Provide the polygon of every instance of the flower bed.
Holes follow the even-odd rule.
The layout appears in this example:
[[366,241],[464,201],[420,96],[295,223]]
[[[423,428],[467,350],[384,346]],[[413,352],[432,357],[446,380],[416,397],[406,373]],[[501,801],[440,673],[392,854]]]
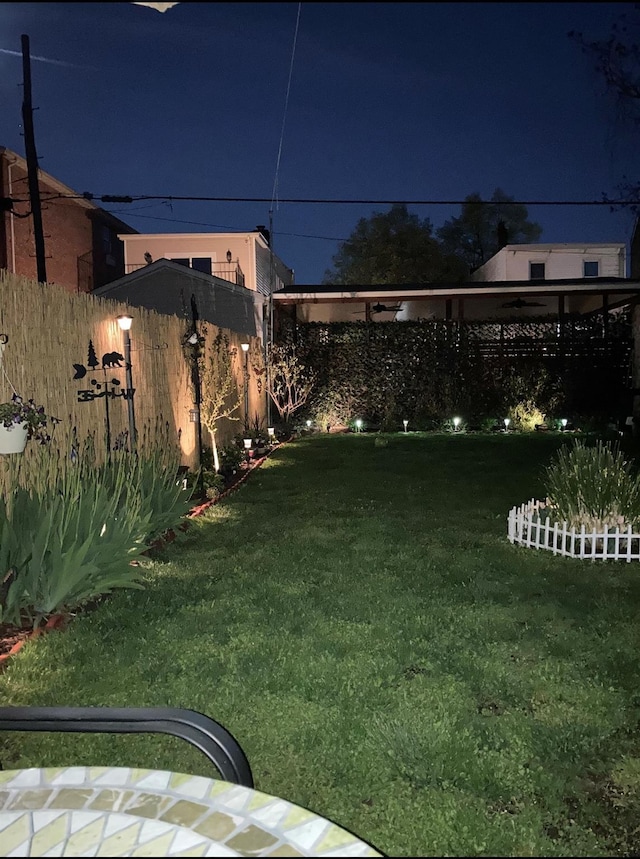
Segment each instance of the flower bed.
[[626,528],[603,526],[602,531],[587,531],[584,525],[578,530],[564,522],[554,521],[547,513],[546,502],[533,499],[527,503],[511,508],[508,517],[508,538],[510,542],[532,548],[549,550],[554,554],[583,559],[598,560],[624,560],[628,562],[640,560],[640,533],[634,533],[631,524]]

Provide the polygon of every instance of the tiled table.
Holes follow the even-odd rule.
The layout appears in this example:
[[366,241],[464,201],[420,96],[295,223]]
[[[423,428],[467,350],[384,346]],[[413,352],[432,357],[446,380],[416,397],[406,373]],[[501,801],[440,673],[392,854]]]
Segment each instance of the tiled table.
[[29,769],[0,772],[0,856],[152,856],[157,857],[200,856],[205,857],[250,856],[286,857],[307,856],[373,857],[382,855],[347,831],[307,810],[283,800],[248,788],[208,778],[161,771],[123,768],[72,767],[55,769]]

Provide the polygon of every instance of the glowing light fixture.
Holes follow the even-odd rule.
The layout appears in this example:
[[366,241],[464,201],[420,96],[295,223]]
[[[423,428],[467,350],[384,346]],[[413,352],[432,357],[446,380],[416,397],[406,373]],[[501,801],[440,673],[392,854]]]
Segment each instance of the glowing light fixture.
[[252,439],[250,438],[244,438],[243,441],[245,450],[249,450],[251,447],[252,443]]
[[408,425],[408,420],[404,418],[403,423],[404,427],[404,431],[406,434]]
[[508,431],[508,428],[510,424],[510,418],[505,418],[504,420],[505,430]]
[[117,317],[118,324],[123,333],[124,345],[125,369],[127,393],[127,404],[129,428],[129,442],[131,451],[135,452],[137,439],[133,398],[135,391],[133,387],[131,357],[131,344],[130,331],[133,319],[129,314],[123,314]]
[[307,421],[306,419],[306,424],[307,428],[310,428],[312,424],[312,422],[309,418]]
[[359,418],[355,420],[356,431],[359,432],[361,431],[363,422],[362,423],[362,419]]
[[563,431],[565,430],[567,425],[568,421],[566,418],[562,418],[561,420],[562,430]]
[[273,438],[275,434],[275,430],[274,427],[268,427],[268,429],[267,429],[269,437]]
[[462,420],[458,417],[454,417],[453,420],[454,430],[457,431],[461,421]]

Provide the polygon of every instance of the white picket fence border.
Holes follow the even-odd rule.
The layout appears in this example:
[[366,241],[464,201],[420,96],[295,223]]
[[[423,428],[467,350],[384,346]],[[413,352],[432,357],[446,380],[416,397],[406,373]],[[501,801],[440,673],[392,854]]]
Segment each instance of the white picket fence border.
[[560,523],[549,518],[543,519],[540,514],[540,508],[545,506],[545,502],[532,499],[529,502],[511,509],[508,516],[508,538],[510,542],[528,547],[552,551],[556,555],[593,560],[624,560],[628,562],[640,560],[640,534],[633,533],[631,524],[625,529],[604,527],[604,532],[587,532],[584,525],[578,532],[575,528],[569,528],[566,522]]

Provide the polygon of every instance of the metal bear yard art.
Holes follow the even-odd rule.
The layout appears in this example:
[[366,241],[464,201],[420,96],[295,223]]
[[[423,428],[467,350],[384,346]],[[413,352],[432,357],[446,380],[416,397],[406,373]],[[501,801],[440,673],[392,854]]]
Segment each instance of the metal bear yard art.
[[102,360],[102,368],[122,367],[121,361],[124,361],[124,356],[115,350],[114,352],[104,353]]

